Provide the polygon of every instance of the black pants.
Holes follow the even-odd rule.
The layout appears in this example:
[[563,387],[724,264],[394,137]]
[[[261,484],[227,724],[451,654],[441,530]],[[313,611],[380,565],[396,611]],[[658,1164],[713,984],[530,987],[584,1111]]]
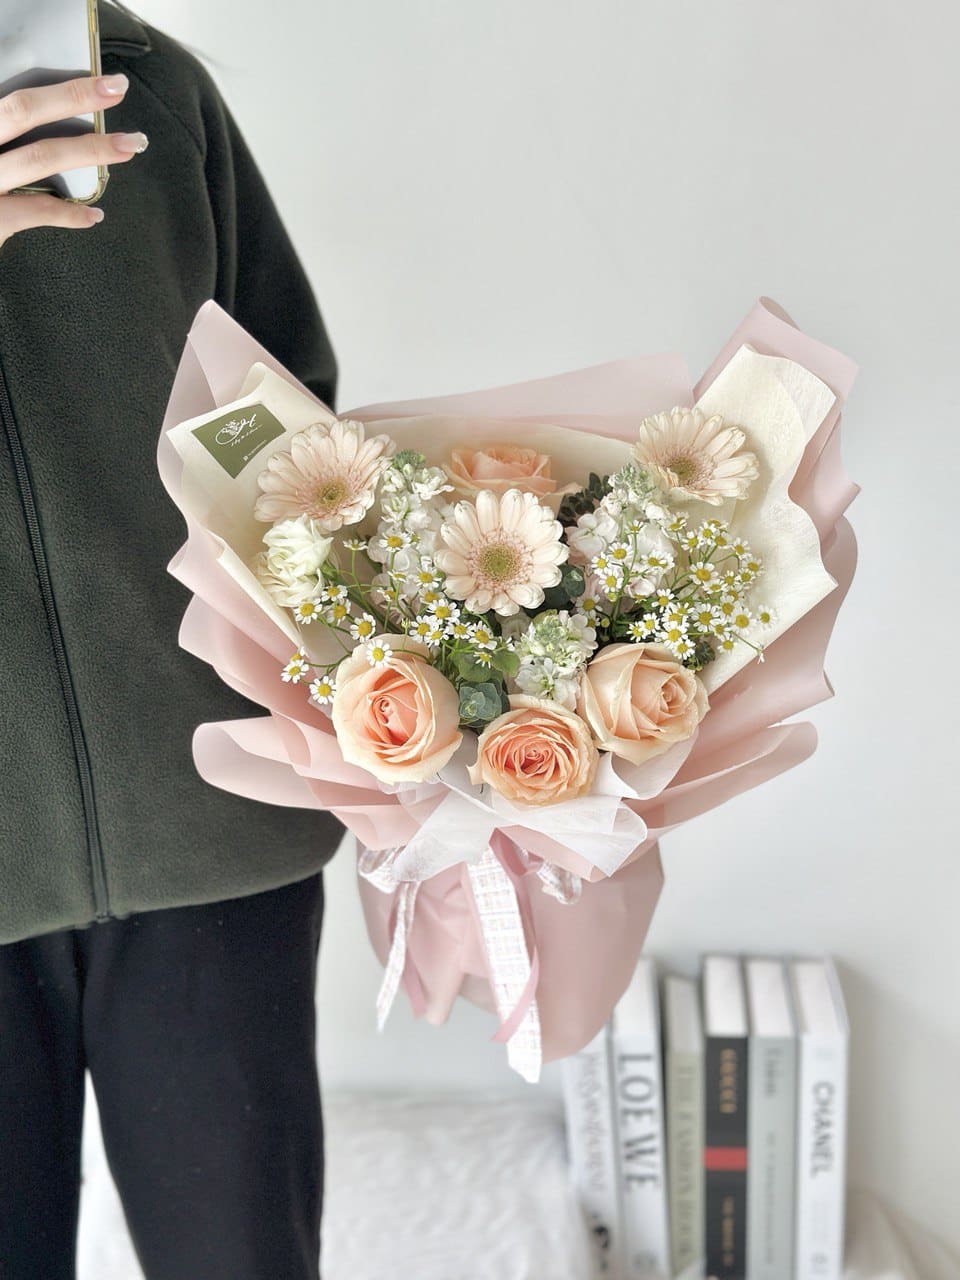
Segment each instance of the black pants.
[[90,1070],[98,1102],[105,1148],[146,1280],[317,1280],[323,1171],[322,1130],[315,1052],[314,984],[323,906],[322,876],[318,875],[278,890],[213,905],[165,910],[0,947],[0,1280],[74,1280],[84,1076]]

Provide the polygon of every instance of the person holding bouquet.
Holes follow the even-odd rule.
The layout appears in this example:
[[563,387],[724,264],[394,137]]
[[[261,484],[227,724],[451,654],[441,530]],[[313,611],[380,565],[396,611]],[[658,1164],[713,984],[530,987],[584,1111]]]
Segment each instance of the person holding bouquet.
[[[327,815],[270,807],[206,786],[191,763],[191,735],[198,721],[249,714],[252,706],[176,645],[187,594],[165,570],[183,535],[182,520],[164,493],[155,466],[156,433],[189,324],[201,302],[212,296],[328,404],[333,403],[337,366],[311,290],[249,151],[207,73],[183,48],[118,6],[101,3],[103,77],[19,92],[0,104],[0,482],[0,777],[0,1272],[6,1280],[66,1280],[74,1275],[85,1072],[93,1077],[108,1158],[147,1280],[316,1279],[324,1160],[315,1046],[314,980],[323,906],[321,868],[339,843],[340,825]],[[48,173],[92,163],[109,164],[113,174],[99,210],[16,191]],[[72,118],[78,108],[108,111],[109,134],[17,145],[31,127]]]

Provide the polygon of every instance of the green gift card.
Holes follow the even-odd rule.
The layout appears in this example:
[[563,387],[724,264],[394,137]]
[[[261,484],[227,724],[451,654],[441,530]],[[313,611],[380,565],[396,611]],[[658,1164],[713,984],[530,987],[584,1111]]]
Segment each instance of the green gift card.
[[285,429],[276,417],[261,404],[253,404],[206,422],[193,430],[193,434],[230,476],[236,478],[248,462],[269,443],[284,433]]

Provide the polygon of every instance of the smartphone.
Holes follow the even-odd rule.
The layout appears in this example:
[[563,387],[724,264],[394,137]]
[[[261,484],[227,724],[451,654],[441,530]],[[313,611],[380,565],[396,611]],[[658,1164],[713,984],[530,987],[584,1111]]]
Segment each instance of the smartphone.
[[[100,74],[100,47],[96,0],[0,0],[0,97],[22,88],[42,87],[80,77]],[[108,176],[106,166],[91,166],[53,175],[25,189],[55,195],[74,202],[91,203],[102,195]],[[97,112],[41,126],[0,146],[0,153],[46,137],[77,136],[84,133],[104,130],[103,113]]]

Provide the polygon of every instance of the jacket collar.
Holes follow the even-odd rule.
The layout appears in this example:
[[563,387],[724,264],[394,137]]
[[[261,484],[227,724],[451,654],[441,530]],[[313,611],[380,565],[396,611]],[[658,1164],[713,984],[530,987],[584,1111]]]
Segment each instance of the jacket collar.
[[151,49],[151,41],[146,27],[136,18],[111,4],[106,0],[98,0],[98,14],[102,48],[128,56],[148,53]]

